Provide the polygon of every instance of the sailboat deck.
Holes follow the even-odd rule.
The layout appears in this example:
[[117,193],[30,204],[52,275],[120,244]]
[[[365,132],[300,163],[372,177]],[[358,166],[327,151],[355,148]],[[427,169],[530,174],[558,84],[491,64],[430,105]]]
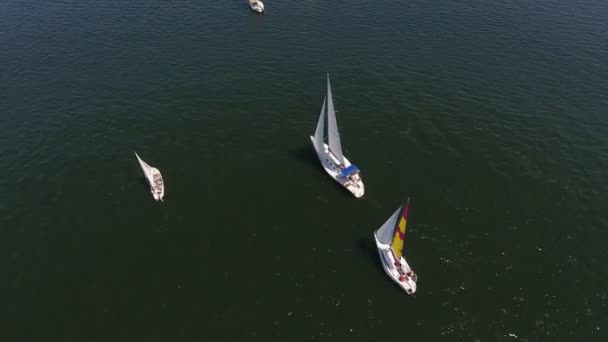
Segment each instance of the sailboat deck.
[[[340,163],[338,159],[336,157],[328,148],[324,148],[324,151],[328,158],[326,158],[327,165],[332,169],[332,171],[339,173],[341,172]],[[345,159],[343,164],[341,165],[345,167],[346,167],[350,166],[350,162],[349,162]]]

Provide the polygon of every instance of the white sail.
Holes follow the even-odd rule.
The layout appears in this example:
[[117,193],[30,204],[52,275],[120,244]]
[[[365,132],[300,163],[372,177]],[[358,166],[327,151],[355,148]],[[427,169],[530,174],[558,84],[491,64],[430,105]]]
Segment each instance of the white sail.
[[331,151],[341,164],[344,164],[344,158],[341,146],[340,137],[338,129],[337,124],[332,95],[329,77],[329,74],[327,77],[327,105],[328,127],[328,143],[330,151]]
[[402,207],[401,205],[394,213],[376,232],[376,236],[379,242],[384,244],[391,245],[393,240],[394,234],[394,229],[399,215]]
[[137,159],[140,164],[140,165],[146,176],[146,177],[150,177],[151,175],[151,170],[150,172],[151,166],[149,165],[139,157],[137,153],[135,153]]
[[323,102],[322,107],[317,126],[314,137],[315,143],[317,149],[323,149],[324,143],[325,118],[326,98],[325,98]]

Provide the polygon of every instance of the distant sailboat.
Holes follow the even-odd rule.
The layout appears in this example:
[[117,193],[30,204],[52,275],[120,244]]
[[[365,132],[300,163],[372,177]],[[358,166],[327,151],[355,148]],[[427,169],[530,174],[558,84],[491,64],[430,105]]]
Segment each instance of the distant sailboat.
[[[323,167],[330,176],[339,183],[350,191],[355,197],[359,198],[363,196],[365,191],[364,185],[359,173],[359,169],[354,165],[343,155],[339,133],[336,118],[331,89],[329,75],[327,75],[327,94],[324,100],[314,136],[309,136],[312,142],[319,159]],[[328,143],[324,143],[325,137],[325,121],[327,117],[328,135]]]
[[164,193],[164,184],[162,176],[160,172],[157,168],[152,167],[140,158],[136,152],[135,155],[141,167],[150,186],[152,194],[155,200],[159,201],[163,201]]
[[264,12],[264,4],[259,0],[248,0],[249,6],[251,10],[255,12],[262,13]]
[[402,254],[403,250],[405,233],[410,201],[409,197],[406,203],[397,209],[394,213],[374,234],[375,239],[383,268],[390,278],[406,291],[410,295],[416,292],[417,286],[417,276],[406,261]]

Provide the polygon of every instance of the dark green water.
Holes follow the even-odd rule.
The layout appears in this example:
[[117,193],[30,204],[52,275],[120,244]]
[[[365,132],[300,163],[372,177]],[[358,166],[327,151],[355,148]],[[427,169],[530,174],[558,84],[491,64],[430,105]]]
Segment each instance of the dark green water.
[[[72,1],[10,0],[0,3],[0,341],[379,341],[608,341],[608,114],[608,3],[599,0],[431,1],[266,1],[266,16],[250,14],[245,1]],[[359,201],[338,187],[321,170],[307,137],[313,133],[324,94],[326,72],[330,72],[346,155],[361,168],[368,193]],[[405,253],[419,275],[417,297],[408,297],[382,273],[371,235],[407,196],[413,197]],[[132,151],[162,170],[167,187],[164,205],[153,202]]]

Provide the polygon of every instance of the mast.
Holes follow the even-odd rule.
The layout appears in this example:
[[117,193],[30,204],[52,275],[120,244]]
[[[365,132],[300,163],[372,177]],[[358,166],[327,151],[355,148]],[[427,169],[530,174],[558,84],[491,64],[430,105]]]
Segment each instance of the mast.
[[337,125],[336,117],[330,83],[329,74],[327,76],[327,104],[328,126],[328,140],[329,150],[331,151],[341,164],[344,164],[344,159],[342,150],[341,146],[340,137]]

